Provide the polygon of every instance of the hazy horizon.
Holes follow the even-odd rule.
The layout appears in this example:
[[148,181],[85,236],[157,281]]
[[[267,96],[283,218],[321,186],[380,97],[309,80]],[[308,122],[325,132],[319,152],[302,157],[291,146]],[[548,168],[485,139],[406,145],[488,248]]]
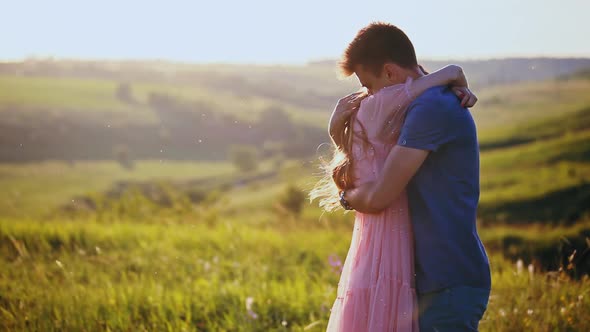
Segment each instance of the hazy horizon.
[[[311,65],[324,62],[338,62],[338,57],[332,58],[310,59],[304,62],[291,63],[285,62],[234,62],[212,61],[187,61],[171,59],[157,58],[78,58],[66,57],[44,56],[31,56],[29,57],[11,59],[7,58],[0,58],[0,63],[16,63],[30,61],[54,61],[58,62],[62,61],[83,62],[135,62],[139,63],[144,62],[162,62],[181,65],[216,65],[241,66],[245,65],[258,66],[292,66],[294,67]],[[543,55],[539,56],[515,55],[509,55],[507,56],[481,57],[429,57],[419,58],[419,61],[434,61],[439,62],[452,61],[472,62],[517,59],[590,59],[590,55],[584,56],[550,56]]]
[[0,61],[16,61],[28,58],[46,58],[92,60],[159,60],[187,63],[266,64],[294,65],[340,58],[342,51],[358,30],[372,21],[386,21],[397,25],[404,30],[413,41],[419,58],[426,60],[460,59],[469,60],[527,57],[590,58],[590,43],[585,43],[580,36],[590,35],[590,24],[586,17],[590,9],[590,2],[579,0],[569,0],[558,2],[527,0],[515,3],[507,0],[483,2],[472,2],[467,0],[396,2],[387,1],[351,2],[344,1],[315,3],[310,0],[305,0],[295,3],[277,3],[269,1],[199,3],[186,1],[152,2],[128,1],[121,3],[111,0],[98,3],[83,3],[61,0],[45,3],[24,0],[18,3],[6,2],[3,6],[4,17],[0,25],[0,37],[3,41]]

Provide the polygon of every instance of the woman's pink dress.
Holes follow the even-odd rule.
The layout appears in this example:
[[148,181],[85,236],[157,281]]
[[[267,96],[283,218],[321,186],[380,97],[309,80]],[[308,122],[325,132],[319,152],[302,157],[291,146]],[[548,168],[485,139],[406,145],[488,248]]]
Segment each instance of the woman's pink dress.
[[[344,263],[337,292],[337,297],[332,307],[327,329],[330,332],[367,332],[418,331],[417,312],[417,301],[414,284],[414,256],[413,237],[406,194],[404,191],[389,207],[377,214],[367,214],[356,212],[353,234],[349,250]],[[388,154],[394,143],[383,144],[377,136],[385,123],[389,121],[392,115],[399,115],[392,121],[403,121],[403,115],[411,99],[408,89],[409,82],[384,88],[362,100],[353,128],[355,132],[361,132],[360,122],[374,148],[364,148],[361,140],[355,137],[353,141],[354,173],[357,179],[356,185],[375,180],[382,168]]]

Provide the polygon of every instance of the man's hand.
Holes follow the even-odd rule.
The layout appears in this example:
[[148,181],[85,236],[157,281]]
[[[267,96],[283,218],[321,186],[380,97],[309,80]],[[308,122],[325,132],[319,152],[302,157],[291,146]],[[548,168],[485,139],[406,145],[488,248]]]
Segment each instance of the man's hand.
[[429,154],[429,151],[404,147],[397,144],[388,155],[381,173],[376,181],[367,183],[346,192],[344,197],[352,208],[363,213],[377,213],[383,210],[395,200],[403,191]]
[[368,95],[366,91],[360,91],[348,95],[340,99],[337,104],[331,116],[329,127],[329,133],[335,145],[339,147],[341,146],[341,139],[340,134],[342,133],[347,119],[349,119],[354,111],[358,110],[360,106],[360,102]]

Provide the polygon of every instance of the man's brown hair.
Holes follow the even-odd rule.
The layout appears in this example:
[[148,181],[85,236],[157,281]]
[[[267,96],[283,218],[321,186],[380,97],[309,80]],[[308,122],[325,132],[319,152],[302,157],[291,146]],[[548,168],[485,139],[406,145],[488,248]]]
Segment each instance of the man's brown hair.
[[[412,69],[417,67],[417,61],[413,45],[405,33],[395,26],[387,23],[374,22],[360,31],[346,49],[340,65],[342,72],[347,76],[353,75],[356,65],[363,65],[364,69],[373,71],[375,75],[379,75],[385,63],[392,62],[403,68]],[[359,133],[352,131],[358,108],[344,120],[344,128],[335,135],[339,135],[340,146],[335,146],[334,155],[329,163],[322,160],[321,167],[325,175],[310,192],[309,196],[312,200],[316,198],[320,199],[319,206],[330,212],[339,207],[339,191],[353,188],[356,180],[353,171],[355,162],[352,152],[354,135],[359,135],[363,143],[370,144],[364,130]],[[396,142],[393,136],[392,142]]]
[[394,63],[404,68],[411,69],[417,67],[417,60],[415,50],[410,40],[402,30],[391,24],[380,22],[374,22],[359,31],[351,43],[347,47],[339,64],[342,72],[345,76],[349,76],[353,74],[356,66],[359,65],[363,66],[365,70],[369,70],[378,75],[385,63],[390,62]]

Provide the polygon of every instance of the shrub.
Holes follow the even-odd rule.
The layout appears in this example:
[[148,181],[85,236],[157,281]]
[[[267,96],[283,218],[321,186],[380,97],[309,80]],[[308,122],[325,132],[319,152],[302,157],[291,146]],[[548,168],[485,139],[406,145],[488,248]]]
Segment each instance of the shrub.
[[303,205],[306,199],[306,194],[301,190],[293,185],[289,184],[279,199],[279,204],[285,209],[294,215],[299,216],[303,208]]

